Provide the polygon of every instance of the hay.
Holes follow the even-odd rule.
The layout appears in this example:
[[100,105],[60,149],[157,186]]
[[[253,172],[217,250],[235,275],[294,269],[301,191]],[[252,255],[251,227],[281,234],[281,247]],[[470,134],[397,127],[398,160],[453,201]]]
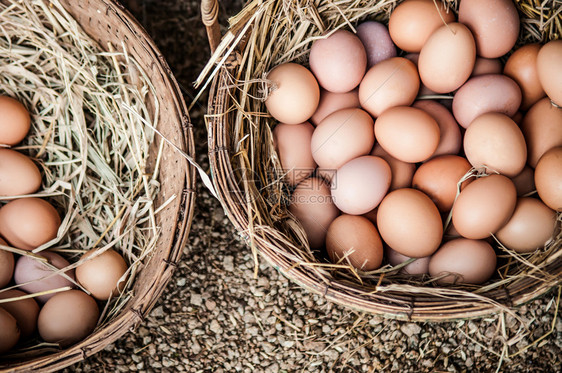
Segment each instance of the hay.
[[[242,11],[230,20],[230,28],[195,84],[204,88],[212,83],[209,114],[206,118],[209,126],[209,153],[214,174],[214,182],[229,216],[255,254],[260,253],[292,280],[339,303],[362,310],[396,318],[435,320],[480,316],[498,311],[509,312],[511,306],[526,302],[560,282],[560,260],[561,232],[544,248],[532,254],[520,255],[499,246],[499,265],[496,278],[483,286],[457,285],[446,288],[438,287],[433,279],[425,277],[411,277],[400,274],[397,267],[386,266],[368,273],[356,271],[343,261],[337,265],[329,264],[319,252],[311,252],[301,226],[287,210],[289,188],[282,183],[283,172],[272,141],[272,129],[277,122],[268,115],[263,101],[268,93],[262,88],[268,84],[264,78],[269,70],[282,63],[290,61],[306,65],[310,46],[325,33],[343,28],[352,29],[358,22],[369,19],[385,22],[398,1],[340,0],[336,1],[286,0],[256,0],[249,2]],[[522,20],[522,32],[518,43],[541,42],[560,37],[562,15],[559,1],[544,1],[537,7],[538,1],[516,1]],[[458,7],[458,1],[444,1],[454,13]]]
[[[101,328],[113,318],[132,295],[132,286],[144,260],[152,254],[161,229],[156,223],[156,214],[176,197],[172,197],[155,211],[154,202],[160,188],[158,180],[162,143],[152,173],[146,173],[150,146],[153,141],[160,109],[151,80],[128,53],[124,42],[116,52],[110,44],[106,52],[87,35],[57,0],[47,1],[16,1],[0,6],[0,93],[17,98],[28,108],[32,117],[32,127],[26,139],[15,149],[30,156],[44,173],[42,189],[33,196],[43,197],[56,207],[63,221],[56,238],[30,253],[4,246],[0,248],[41,260],[41,251],[48,249],[60,253],[72,263],[69,267],[54,271],[49,277],[78,266],[80,255],[91,249],[97,250],[94,257],[109,249],[120,252],[130,267],[121,280],[127,284],[119,295],[105,303],[97,327]],[[46,346],[38,340],[31,340],[23,346],[22,352]],[[4,202],[16,197],[1,197]]]

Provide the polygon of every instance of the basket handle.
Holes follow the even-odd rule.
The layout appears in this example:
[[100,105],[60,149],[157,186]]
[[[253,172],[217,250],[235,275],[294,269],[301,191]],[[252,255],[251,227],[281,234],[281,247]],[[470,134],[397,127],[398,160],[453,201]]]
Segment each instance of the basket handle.
[[221,36],[220,27],[218,21],[218,17],[219,5],[218,0],[201,0],[201,15],[203,24],[206,26],[206,30],[211,51],[213,54],[221,40]]

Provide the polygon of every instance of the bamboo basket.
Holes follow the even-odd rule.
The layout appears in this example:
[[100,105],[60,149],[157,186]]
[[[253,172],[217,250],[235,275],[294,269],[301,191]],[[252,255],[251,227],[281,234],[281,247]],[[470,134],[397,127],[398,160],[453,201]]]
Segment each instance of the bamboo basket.
[[[156,224],[162,228],[154,249],[142,262],[138,268],[130,296],[119,312],[106,323],[101,325],[89,336],[80,342],[62,350],[53,349],[38,356],[32,353],[11,359],[0,358],[0,371],[15,372],[22,371],[45,372],[56,371],[91,356],[141,324],[162,293],[177,267],[192,222],[195,192],[195,168],[190,165],[184,155],[194,156],[194,143],[192,127],[184,100],[179,87],[163,56],[143,28],[124,7],[114,0],[61,0],[61,4],[91,38],[104,48],[110,44],[117,48],[124,42],[129,53],[151,79],[156,97],[148,96],[156,100],[166,109],[159,111],[158,128],[163,137],[172,141],[185,154],[183,155],[167,143],[163,145],[159,178],[161,189],[155,201],[155,208],[162,208],[156,216]],[[156,154],[163,139],[157,135],[149,151]],[[148,172],[155,168],[153,164],[148,166]],[[153,113],[155,108],[148,107]]]
[[[230,19],[229,29],[221,39],[217,21],[218,5],[217,0],[204,0],[202,4],[202,16],[214,54],[197,82],[204,87],[210,85],[207,120],[209,156],[214,185],[224,208],[231,221],[257,258],[258,254],[289,279],[310,291],[338,304],[357,310],[396,319],[415,321],[445,321],[481,317],[501,312],[513,312],[517,307],[543,295],[562,281],[562,238],[559,234],[544,255],[536,255],[523,264],[521,258],[508,258],[504,277],[487,283],[480,287],[471,286],[439,287],[427,281],[413,280],[384,269],[370,276],[358,278],[352,271],[333,268],[310,250],[302,227],[290,214],[282,201],[287,192],[281,182],[282,172],[273,146],[271,130],[276,122],[268,115],[264,103],[264,76],[273,66],[290,61],[307,64],[308,52],[315,37],[335,28],[350,28],[366,18],[387,23],[390,12],[401,1],[354,1],[274,0],[250,1],[241,12]],[[561,22],[560,5],[555,2],[515,1],[521,20],[521,32],[518,45],[531,42],[544,42],[560,38]],[[458,7],[457,1],[446,1],[455,12]]]

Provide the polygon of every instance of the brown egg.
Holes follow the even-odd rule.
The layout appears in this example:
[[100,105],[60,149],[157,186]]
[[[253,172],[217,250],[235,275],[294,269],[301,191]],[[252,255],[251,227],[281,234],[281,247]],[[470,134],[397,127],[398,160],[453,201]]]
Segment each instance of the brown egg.
[[403,188],[394,191],[388,194],[379,205],[377,217],[377,226],[384,241],[393,249],[406,256],[419,258],[431,255],[439,246],[443,233],[443,228],[439,211],[433,202],[423,193],[415,189]]
[[503,73],[513,79],[521,88],[522,96],[521,110],[527,110],[540,99],[546,95],[539,80],[537,68],[537,57],[541,46],[538,44],[527,44],[517,49],[508,59],[503,70]]
[[15,145],[22,141],[27,134],[30,128],[30,115],[26,108],[16,99],[6,96],[0,95],[0,144]]
[[[430,261],[431,255],[426,257],[418,258],[414,258],[415,260],[401,268],[400,272],[411,275],[420,275],[428,273],[429,259]],[[385,247],[385,255],[390,265],[395,266],[413,258],[403,255],[389,247]]]
[[414,163],[409,163],[401,161],[393,157],[384,150],[380,145],[381,144],[376,144],[372,150],[371,155],[380,157],[386,161],[389,165],[391,170],[391,183],[389,189],[389,191],[402,188],[406,188],[411,187],[412,181],[413,176],[416,168]]
[[6,353],[12,349],[17,343],[20,337],[20,331],[15,318],[7,311],[0,307],[0,354]]
[[30,251],[51,240],[56,238],[61,221],[60,217],[54,207],[46,201],[39,198],[20,198],[12,201],[0,208],[0,234],[13,246],[21,249]]
[[429,158],[436,150],[440,140],[440,133],[438,124],[433,118],[423,110],[411,107],[399,106],[386,110],[377,120],[374,129],[376,139],[385,151],[395,158],[404,162],[414,163],[423,161]]
[[375,208],[366,213],[361,215],[362,216],[366,218],[376,227],[376,218],[378,210],[378,207]]
[[[37,327],[37,321],[40,308],[36,301],[32,298],[26,298],[26,299],[10,301],[11,302],[0,303],[0,308],[4,308],[6,310],[15,318],[20,329],[20,337],[25,338],[33,334]],[[0,300],[15,298],[18,298],[28,294],[19,290],[7,290],[0,292]]]
[[320,100],[317,109],[311,118],[311,122],[314,126],[318,126],[322,120],[326,118],[329,115],[341,109],[354,108],[359,108],[360,106],[358,92],[358,88],[349,92],[340,93],[336,93],[321,89],[320,92]]
[[303,66],[293,63],[285,63],[276,67],[268,73],[267,78],[271,85],[269,94],[265,102],[266,107],[271,115],[280,122],[290,124],[297,124],[305,122],[313,115],[317,108],[319,102],[320,92],[318,84],[313,74]]
[[359,38],[354,34],[346,30],[340,29],[330,34],[327,38],[315,40],[310,50],[310,55],[309,59],[310,67],[317,79],[320,86],[325,89],[332,92],[347,92],[352,90],[358,86],[365,73],[367,64],[367,57],[365,49]]
[[38,168],[30,158],[23,154],[11,149],[0,149],[0,181],[0,196],[7,196],[23,195],[36,192],[41,187],[41,174]]
[[502,113],[510,117],[516,113],[521,103],[521,91],[518,85],[512,79],[500,74],[489,74],[472,78],[465,83],[455,94],[453,100],[453,112],[454,116],[460,125],[467,129],[474,119],[483,114],[489,112],[497,112]]
[[527,151],[524,137],[521,131],[515,122],[505,115],[500,113],[490,112],[477,117],[470,125],[465,133],[464,140],[464,149],[467,159],[474,167],[479,168],[486,167],[509,177],[513,177],[519,174],[524,168],[527,158]]
[[496,233],[496,238],[506,247],[520,253],[527,253],[543,247],[553,236],[556,224],[556,214],[553,210],[549,208],[538,199],[526,197],[527,198],[519,198],[513,214],[508,223]]
[[465,25],[458,23],[452,23],[440,27],[432,34],[423,47],[420,53],[418,65],[419,73],[422,83],[434,92],[445,93],[453,91],[465,83],[471,74],[474,66],[476,55],[475,43],[472,35]]
[[448,242],[442,245],[433,255],[429,263],[429,272],[432,277],[440,279],[436,281],[440,284],[456,284],[460,283],[477,284],[481,284],[487,281],[495,273],[497,259],[493,248],[485,241],[460,238]]
[[331,184],[331,192],[334,203],[338,209],[347,214],[360,215],[368,212],[378,206],[388,190],[391,180],[391,171],[390,167],[386,161],[379,157],[371,156],[364,156],[353,159],[339,168]]
[[530,166],[534,168],[543,154],[552,148],[558,146],[562,146],[562,108],[558,108],[552,104],[549,98],[543,98],[533,105],[525,115],[521,124],[521,129],[526,141],[528,152],[528,157],[527,161]]
[[[43,250],[40,255],[47,259],[50,266],[36,259],[26,256],[20,256],[16,263],[14,273],[14,282],[19,285],[20,289],[30,294],[56,289],[62,288],[67,286],[74,287],[74,282],[59,274],[53,275],[53,273],[57,271],[49,266],[54,267],[58,269],[62,269],[70,265],[68,261],[58,254],[47,250]],[[36,298],[40,303],[44,303],[56,294],[54,293],[37,296]],[[63,273],[74,281],[75,273],[74,269],[69,269]]]
[[435,101],[431,100],[417,100],[412,106],[424,111],[433,117],[439,126],[440,134],[440,139],[437,148],[431,157],[435,157],[441,155],[454,154],[458,154],[461,148],[462,140],[459,126],[452,114],[446,107]]
[[512,120],[519,125],[521,124],[524,116],[522,112],[520,111],[518,111],[512,116],[511,117]]
[[525,166],[523,170],[517,175],[511,179],[514,184],[516,188],[518,198],[535,191],[534,175],[534,171],[530,166]]
[[326,239],[326,248],[331,261],[334,263],[347,263],[347,258],[352,266],[363,271],[370,271],[379,268],[382,262],[383,256],[383,245],[379,233],[373,224],[367,218],[360,216],[342,214],[338,217],[330,224]]
[[367,69],[384,60],[397,56],[396,48],[390,36],[388,29],[384,24],[374,21],[364,21],[356,27],[357,35],[361,41],[365,48],[367,56]]
[[453,206],[452,213],[452,221],[457,231],[464,237],[472,239],[481,239],[486,238],[498,231],[509,219],[514,211],[517,199],[515,186],[511,180],[502,175],[493,174],[489,176],[478,178],[465,187],[458,196]]
[[562,211],[562,147],[556,147],[551,149],[542,156],[535,169],[535,181],[536,189],[541,200],[550,208],[557,211]]
[[363,110],[356,108],[343,109],[331,114],[322,121],[316,128],[312,136],[311,143],[312,156],[320,168],[337,169],[350,160],[359,156],[369,154],[374,144],[373,119]]
[[553,40],[544,45],[540,50],[537,57],[537,69],[539,80],[544,90],[550,99],[558,106],[562,106],[562,72],[560,68],[560,61],[562,61],[562,40]]
[[82,340],[92,333],[97,323],[99,315],[99,309],[94,298],[79,290],[71,290],[56,295],[47,302],[40,311],[38,321],[38,328],[40,336],[47,342],[54,343],[58,343],[63,347],[71,345]]
[[[11,280],[13,275],[14,267],[15,263],[13,254],[0,248],[0,288],[6,286]],[[6,242],[0,238],[0,244],[6,245]]]
[[289,210],[298,220],[302,225],[307,236],[311,248],[316,249],[321,248],[324,244],[327,231],[330,224],[339,214],[339,211],[334,204],[331,195],[329,186],[321,179],[316,177],[312,177],[300,183],[295,189],[291,198]]
[[475,64],[472,72],[471,77],[488,74],[502,74],[502,66],[500,60],[496,58],[491,59],[479,57],[476,57]]
[[415,65],[410,61],[401,57],[395,57],[380,62],[367,71],[359,87],[359,99],[362,107],[368,112],[375,117],[379,116],[387,109],[397,106],[407,106],[412,104],[419,90],[419,76]]
[[[452,208],[457,192],[457,185],[461,179],[471,168],[470,163],[464,158],[454,155],[444,155],[432,159],[426,162],[419,167],[414,175],[412,183],[413,188],[420,190],[430,197],[441,212],[447,212]],[[473,180],[469,179],[462,183],[463,188]]]
[[313,157],[310,145],[314,128],[310,123],[305,122],[300,124],[278,124],[273,131],[273,136],[277,153],[278,153],[285,175],[285,179],[292,187],[311,175],[317,167]]
[[124,278],[120,283],[119,281],[128,269],[128,265],[120,254],[113,250],[109,249],[100,254],[96,253],[100,250],[92,249],[84,254],[79,260],[85,260],[85,262],[76,267],[76,279],[84,288],[90,292],[93,297],[99,300],[107,300],[110,296],[114,296],[123,289],[125,282]]
[[431,0],[409,0],[402,3],[396,7],[390,15],[389,24],[389,30],[391,38],[398,47],[407,52],[419,52],[430,36],[436,29],[445,24],[455,21],[455,15],[451,10],[447,10],[444,5],[440,2],[435,3]]
[[478,55],[487,58],[495,58],[503,56],[514,46],[519,34],[520,23],[516,7],[511,0],[474,0],[460,2],[458,15],[460,23],[466,24],[474,35]]

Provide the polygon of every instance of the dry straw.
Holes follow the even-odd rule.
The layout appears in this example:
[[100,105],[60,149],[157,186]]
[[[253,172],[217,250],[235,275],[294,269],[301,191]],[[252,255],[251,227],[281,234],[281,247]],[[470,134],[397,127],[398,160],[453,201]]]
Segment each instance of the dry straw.
[[[276,123],[267,113],[263,101],[267,94],[268,82],[264,77],[270,69],[281,63],[292,61],[307,65],[308,52],[313,41],[337,29],[353,29],[360,21],[368,19],[386,22],[391,11],[400,2],[388,0],[376,1],[357,0],[325,1],[303,0],[256,0],[248,3],[240,13],[230,19],[230,27],[197,82],[202,87],[211,85],[208,116],[209,154],[215,185],[222,203],[230,218],[257,258],[258,252],[286,276],[304,287],[333,301],[355,309],[400,319],[438,321],[477,317],[502,311],[512,314],[513,308],[545,293],[561,282],[562,260],[562,237],[560,233],[544,248],[532,254],[519,255],[498,245],[499,265],[495,278],[482,286],[463,285],[440,287],[428,277],[407,277],[398,273],[399,267],[386,266],[368,273],[358,272],[344,262],[337,265],[330,264],[309,248],[303,229],[287,209],[288,187],[281,182],[283,174],[272,140],[272,129]],[[516,1],[522,24],[522,31],[518,43],[541,42],[561,38],[561,1]],[[451,11],[456,12],[458,1],[445,1]]]
[[[121,281],[126,283],[122,292],[102,304],[101,314],[94,335],[79,346],[60,352],[57,344],[44,343],[38,338],[26,342],[0,360],[0,367],[53,370],[69,364],[99,350],[138,323],[150,309],[169,278],[181,251],[191,219],[194,175],[174,149],[156,136],[153,129],[176,142],[176,148],[186,154],[193,154],[193,144],[184,103],[165,63],[142,29],[113,1],[89,0],[86,5],[76,2],[35,0],[6,2],[0,6],[0,92],[18,99],[32,112],[32,128],[26,140],[14,149],[29,155],[39,166],[44,176],[41,190],[32,196],[45,198],[55,206],[63,218],[57,237],[30,253],[6,246],[0,248],[42,261],[41,252],[46,249],[59,253],[70,261],[71,265],[60,270],[52,267],[54,276],[81,264],[80,256],[88,250],[97,250],[92,258],[110,249],[122,254],[129,266]],[[79,22],[89,21],[89,35]],[[31,196],[11,196],[0,199],[26,198]],[[92,30],[101,33],[91,37]],[[92,29],[92,17],[97,17]],[[19,287],[15,285],[1,291]]]

